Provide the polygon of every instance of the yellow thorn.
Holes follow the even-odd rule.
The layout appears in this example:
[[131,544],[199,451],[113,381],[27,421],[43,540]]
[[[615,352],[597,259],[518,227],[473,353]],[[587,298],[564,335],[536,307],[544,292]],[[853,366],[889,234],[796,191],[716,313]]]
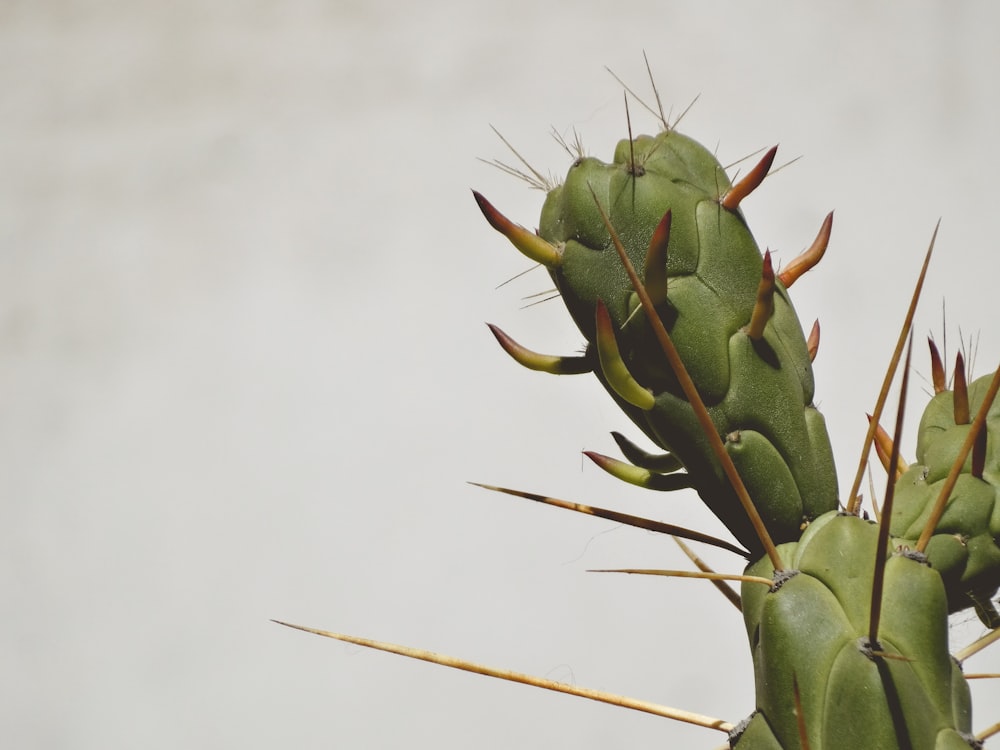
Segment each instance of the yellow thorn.
[[549,268],[559,267],[562,261],[562,250],[538,236],[538,235],[511,221],[501,213],[486,199],[479,192],[473,191],[474,196],[484,216],[493,228],[502,234],[521,252],[530,259]]
[[364,647],[382,651],[482,675],[524,684],[652,714],[728,733],[733,729],[733,725],[723,720],[627,697],[557,682],[517,672],[489,667],[453,657],[424,650],[297,625],[273,619],[276,624],[320,636]]
[[561,375],[566,374],[578,374],[592,372],[592,367],[588,359],[583,356],[576,357],[548,355],[535,352],[519,344],[498,327],[491,324],[487,324],[496,339],[505,352],[517,362],[528,369]]
[[655,399],[650,390],[640,385],[631,374],[621,356],[610,316],[604,303],[598,300],[596,311],[596,341],[601,369],[607,381],[619,396],[629,403],[645,411],[651,410],[655,405]]

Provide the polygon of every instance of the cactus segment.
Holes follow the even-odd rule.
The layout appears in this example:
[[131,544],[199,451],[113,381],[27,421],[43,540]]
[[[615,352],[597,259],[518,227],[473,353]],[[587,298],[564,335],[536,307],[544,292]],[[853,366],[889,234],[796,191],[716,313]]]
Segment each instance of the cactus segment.
[[[746,583],[742,587],[744,620],[753,653],[757,699],[756,712],[744,733],[732,746],[740,750],[769,748],[772,736],[782,748],[799,747],[799,724],[791,697],[797,684],[810,747],[816,748],[878,747],[935,750],[962,742],[970,731],[968,686],[948,652],[947,598],[941,578],[927,566],[902,555],[890,555],[885,568],[884,606],[877,644],[868,643],[870,596],[879,531],[875,525],[854,516],[831,512],[810,525],[799,542],[778,546],[781,558],[798,573],[767,590]],[[772,569],[768,558],[748,566],[747,574],[769,577]]]
[[[988,627],[997,627],[1000,623],[989,603],[1000,587],[1000,439],[1000,403],[993,402],[985,416],[985,446],[978,434],[976,442],[980,445],[964,463],[925,551],[931,566],[941,574],[948,592],[949,612],[974,607]],[[916,460],[897,481],[895,506],[891,518],[891,533],[898,539],[910,544],[923,534],[955,460],[974,426],[969,423],[969,414],[982,408],[991,386],[993,374],[979,378],[964,388],[964,369],[959,358],[955,376],[956,391],[944,390],[936,394],[925,410],[919,427]]]
[[[810,351],[784,285],[761,254],[737,206],[762,181],[774,160],[774,148],[734,187],[713,155],[694,140],[670,130],[619,142],[610,165],[592,157],[576,158],[563,183],[548,192],[541,214],[538,236],[548,248],[559,248],[559,261],[546,263],[567,308],[588,343],[587,356],[601,365],[594,372],[626,413],[649,438],[684,464],[691,484],[742,544],[756,554],[764,548],[667,359],[611,240],[616,233],[631,264],[641,269],[654,309],[667,330],[719,436],[745,432],[753,438],[733,449],[756,484],[750,496],[778,543],[797,539],[802,523],[837,507],[836,474],[824,421],[812,404],[814,391]],[[495,227],[510,235],[512,224],[477,196],[484,213]],[[811,254],[815,257],[829,237],[829,216]],[[647,485],[652,479],[628,475]]]
[[497,341],[507,354],[520,364],[528,369],[561,375],[568,374],[580,374],[592,372],[593,368],[590,358],[586,356],[562,356],[541,354],[528,349],[518,343],[498,327],[491,324],[487,324]]
[[523,227],[512,222],[495,208],[490,202],[477,192],[473,191],[476,200],[484,216],[493,228],[502,234],[523,254],[530,259],[549,268],[556,268],[561,263],[561,252],[559,248],[547,242]]

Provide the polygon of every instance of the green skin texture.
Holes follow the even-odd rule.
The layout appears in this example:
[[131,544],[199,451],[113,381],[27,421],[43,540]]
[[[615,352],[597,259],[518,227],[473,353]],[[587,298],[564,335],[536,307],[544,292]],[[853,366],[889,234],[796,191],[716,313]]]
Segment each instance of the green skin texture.
[[[958,611],[990,599],[1000,586],[1000,440],[1000,402],[995,401],[987,414],[987,447],[983,479],[971,475],[971,456],[967,460],[926,551],[930,563],[941,575],[948,591],[949,611]],[[918,434],[917,461],[909,467],[896,483],[894,504],[890,528],[898,544],[913,544],[920,535],[949,472],[970,430],[970,425],[956,425],[954,418],[954,396],[952,391],[943,391],[935,395],[923,414]],[[973,417],[980,408],[992,376],[976,379],[968,388],[970,411]]]
[[[778,552],[787,568],[798,572],[776,589],[749,582],[742,584],[743,614],[754,658],[757,711],[732,746],[738,750],[788,749],[801,746],[793,696],[797,681],[810,750],[858,748],[942,750],[970,748],[971,703],[968,685],[948,650],[947,596],[941,578],[928,565],[891,553],[886,566],[881,620],[878,635],[880,650],[909,660],[871,658],[859,648],[868,635],[874,562],[878,543],[878,526],[857,517],[830,512],[812,523],[798,542],[781,545]],[[748,567],[748,574],[772,578],[773,569],[767,557]]]
[[825,421],[813,405],[814,382],[805,338],[785,288],[777,281],[773,313],[760,342],[753,342],[742,330],[750,320],[762,271],[762,256],[739,210],[727,210],[718,199],[731,186],[720,163],[703,146],[677,132],[667,131],[654,137],[640,135],[633,143],[619,142],[611,165],[590,157],[576,160],[562,185],[549,192],[542,211],[539,232],[544,239],[564,247],[563,262],[550,272],[573,319],[589,342],[588,353],[594,360],[595,306],[602,299],[611,315],[623,359],[634,378],[655,395],[655,407],[647,412],[620,399],[597,366],[595,371],[609,392],[640,429],[660,447],[677,455],[703,500],[755,557],[763,551],[759,541],[719,465],[646,320],[595,203],[595,194],[637,269],[643,268],[650,238],[668,208],[673,213],[667,261],[668,301],[659,312],[772,537],[778,542],[798,539],[803,522],[837,507],[837,481]]

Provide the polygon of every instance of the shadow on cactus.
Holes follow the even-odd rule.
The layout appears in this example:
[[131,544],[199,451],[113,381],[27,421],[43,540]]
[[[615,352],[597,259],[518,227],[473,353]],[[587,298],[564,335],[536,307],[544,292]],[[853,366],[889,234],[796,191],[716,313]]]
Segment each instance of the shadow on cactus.
[[[298,626],[309,632],[476,672],[631,707],[725,732],[737,750],[870,748],[932,750],[977,747],[1000,726],[973,733],[970,691],[960,661],[998,639],[999,629],[953,657],[948,644],[948,613],[973,607],[991,629],[1000,621],[991,600],[1000,585],[1000,442],[1000,404],[993,406],[1000,370],[967,386],[961,358],[949,391],[933,344],[935,396],[921,420],[917,462],[907,468],[897,454],[905,407],[900,403],[892,438],[878,424],[907,339],[931,252],[929,248],[873,414],[854,485],[841,503],[826,423],[814,404],[813,358],[818,346],[819,326],[803,334],[788,289],[822,257],[831,236],[832,214],[826,217],[812,246],[778,273],[767,253],[761,254],[739,206],[771,170],[776,148],[735,184],[709,150],[677,131],[660,110],[662,133],[621,140],[608,164],[574,151],[574,161],[561,185],[530,177],[547,192],[537,233],[512,222],[478,192],[474,197],[488,222],[526,256],[547,268],[567,309],[587,343],[582,356],[552,356],[530,351],[494,325],[489,327],[505,351],[525,367],[554,374],[594,373],[624,413],[662,452],[651,454],[614,432],[625,460],[587,452],[602,469],[630,483],[661,492],[692,487],[735,537],[736,544],[669,524],[516,490],[483,486],[532,500],[724,548],[745,556],[750,563],[742,575],[716,574],[689,552],[699,571],[622,570],[618,572],[709,578],[742,611],[755,670],[755,708],[744,721],[732,722],[482,666],[414,649]],[[861,514],[858,490],[872,442],[888,472],[887,490],[874,522]],[[907,353],[901,392],[905,394],[910,363]],[[739,594],[728,582],[741,581]]]

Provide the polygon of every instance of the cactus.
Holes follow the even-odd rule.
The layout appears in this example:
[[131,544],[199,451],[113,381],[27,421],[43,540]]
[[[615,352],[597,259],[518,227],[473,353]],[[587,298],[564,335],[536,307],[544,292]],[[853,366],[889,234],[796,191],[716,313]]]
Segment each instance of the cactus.
[[[916,463],[906,468],[897,453],[905,408],[901,402],[893,438],[878,427],[885,395],[911,324],[929,253],[868,431],[890,476],[878,524],[861,516],[856,485],[840,504],[830,441],[814,400],[812,362],[818,343],[818,327],[805,337],[787,290],[822,257],[830,237],[832,216],[827,217],[811,247],[779,273],[758,249],[739,205],[768,175],[775,149],[735,185],[709,151],[662,120],[662,133],[621,140],[610,163],[578,155],[562,184],[549,187],[537,233],[513,223],[479,193],[474,196],[487,221],[522,253],[546,267],[587,344],[580,356],[549,356],[530,351],[494,325],[489,327],[504,350],[523,366],[554,374],[593,373],[632,422],[664,452],[655,456],[613,432],[627,461],[587,452],[597,465],[622,480],[661,492],[693,487],[743,547],[666,524],[514,490],[503,491],[540,502],[721,546],[749,558],[743,575],[717,575],[692,556],[702,572],[683,574],[711,579],[741,609],[755,670],[755,704],[744,721],[732,722],[579,689],[388,644],[297,626],[301,630],[490,675],[602,700],[724,731],[736,750],[871,748],[929,750],[980,747],[988,731],[974,737],[970,687],[948,643],[948,614],[973,605],[990,628],[999,624],[990,600],[1000,585],[1000,511],[995,488],[1000,476],[994,433],[1000,426],[1000,404],[994,407],[1000,372],[967,385],[960,357],[951,392],[932,344],[936,394],[921,420]],[[733,578],[742,581],[739,596],[724,581]],[[630,570],[618,572],[675,575],[681,572]],[[909,354],[901,393],[907,393]]]
[[[997,455],[1000,424],[1000,404],[995,403],[986,414],[986,429],[979,432],[970,455],[961,465],[951,488],[943,495],[947,503],[940,507],[933,534],[926,542],[928,559],[945,580],[950,612],[974,607],[985,625],[991,628],[1000,627],[1000,617],[991,601],[1000,586],[1000,507],[1000,459]],[[941,360],[935,345],[930,341],[935,395],[923,414],[918,434],[917,461],[899,473],[891,525],[892,533],[903,543],[915,543],[925,527],[946,484],[961,447],[972,431],[971,416],[982,408],[992,377],[984,376],[967,385],[963,356],[957,355],[953,389],[946,388]]]

